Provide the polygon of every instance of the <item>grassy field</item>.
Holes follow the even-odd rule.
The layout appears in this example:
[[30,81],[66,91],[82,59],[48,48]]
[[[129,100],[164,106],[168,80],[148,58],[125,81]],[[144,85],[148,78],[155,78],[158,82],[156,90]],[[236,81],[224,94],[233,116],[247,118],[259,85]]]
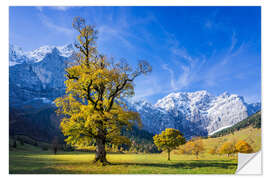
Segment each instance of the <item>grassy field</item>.
[[9,170],[11,174],[218,174],[229,174],[234,173],[237,167],[237,158],[235,157],[218,156],[205,154],[201,156],[199,160],[195,160],[195,157],[191,155],[172,155],[171,161],[167,161],[167,157],[166,154],[108,154],[108,160],[113,164],[104,167],[93,164],[91,162],[94,158],[94,154],[79,152],[61,152],[55,156],[50,151],[44,152],[40,152],[34,151],[30,153],[25,151],[11,151],[10,154]]
[[59,152],[56,156],[50,151],[42,151],[40,147],[37,147],[26,144],[22,145],[18,144],[16,149],[12,148],[10,149],[9,160],[9,169],[11,174],[233,174],[237,168],[237,157],[236,155],[228,157],[225,155],[211,155],[206,152],[215,146],[219,146],[227,141],[240,140],[244,140],[250,144],[256,153],[261,147],[261,129],[257,129],[249,127],[223,137],[203,139],[205,151],[199,158],[197,161],[194,155],[187,155],[177,154],[177,151],[173,151],[171,157],[171,161],[167,161],[167,153],[155,154],[108,154],[107,158],[113,164],[104,167],[93,164],[94,154],[83,152]]

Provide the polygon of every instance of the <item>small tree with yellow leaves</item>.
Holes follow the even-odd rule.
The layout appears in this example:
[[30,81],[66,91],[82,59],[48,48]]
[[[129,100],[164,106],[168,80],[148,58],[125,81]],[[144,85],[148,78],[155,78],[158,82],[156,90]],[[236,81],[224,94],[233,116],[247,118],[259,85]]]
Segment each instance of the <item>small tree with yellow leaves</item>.
[[215,146],[209,150],[208,153],[212,155],[214,155],[218,153],[217,150],[218,150],[217,146]]
[[168,160],[170,160],[170,152],[174,149],[175,149],[180,145],[185,143],[186,141],[182,133],[178,130],[171,128],[166,128],[164,132],[163,130],[161,134],[157,134],[153,137],[154,143],[160,151],[161,150],[166,150],[168,154]]
[[193,138],[189,141],[190,145],[190,150],[191,154],[195,155],[197,160],[199,155],[199,154],[203,152],[204,151],[204,147],[202,138],[200,137],[195,137]]
[[137,68],[134,70],[124,61],[116,63],[108,60],[105,56],[98,54],[95,41],[97,37],[97,32],[94,27],[86,24],[84,18],[76,17],[73,22],[73,27],[78,33],[77,42],[75,46],[77,50],[74,63],[68,65],[66,69],[66,74],[67,80],[65,81],[66,89],[66,94],[62,97],[57,98],[54,102],[58,108],[57,112],[62,115],[62,120],[60,126],[63,133],[67,137],[66,142],[72,145],[79,144],[83,142],[96,145],[96,151],[95,162],[100,162],[104,165],[109,163],[106,158],[105,144],[118,144],[129,143],[129,138],[122,136],[121,132],[124,128],[129,129],[136,124],[141,125],[139,114],[128,110],[123,99],[134,95],[134,79],[142,74],[146,74],[151,71],[151,66],[145,61],[139,61]]
[[230,142],[225,142],[225,143],[220,146],[222,147],[220,147],[218,152],[221,154],[227,154],[228,157],[230,157],[228,156],[236,152],[236,150],[234,144]]
[[242,140],[241,140],[237,142],[235,146],[237,152],[244,153],[252,153],[253,151],[252,147],[246,142]]
[[187,154],[192,155],[192,154],[196,156],[196,159],[198,159],[200,152],[201,154],[204,150],[204,147],[202,138],[200,137],[195,137],[193,138],[185,144],[184,145],[179,147],[179,151],[178,152],[182,154]]

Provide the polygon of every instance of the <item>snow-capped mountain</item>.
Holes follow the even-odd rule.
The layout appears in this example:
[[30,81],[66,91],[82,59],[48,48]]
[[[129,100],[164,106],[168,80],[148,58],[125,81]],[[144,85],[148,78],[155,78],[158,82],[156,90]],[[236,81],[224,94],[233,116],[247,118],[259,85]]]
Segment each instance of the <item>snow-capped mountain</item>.
[[71,56],[74,52],[74,48],[72,44],[66,44],[68,45],[60,46],[52,46],[46,45],[32,51],[26,52],[23,51],[22,48],[19,47],[15,45],[10,45],[9,50],[9,65],[12,66],[17,65],[15,64],[30,63],[34,63],[42,61],[45,57],[48,54],[52,53],[54,49],[57,49],[59,51],[59,55],[67,58]]
[[27,56],[20,47],[14,45],[10,45],[9,48],[9,66],[13,66],[17,64],[20,64],[24,62],[28,62],[29,60],[29,58]]
[[56,49],[59,51],[59,55],[65,57],[69,57],[73,54],[74,50],[72,43],[64,46],[43,46],[33,51],[27,53],[29,58],[34,59],[35,59],[35,62],[38,62],[44,59],[44,58],[47,54],[52,53],[53,50]]
[[[128,104],[130,108],[140,113],[144,129],[153,133],[159,133],[166,128],[172,128],[179,129],[187,137],[198,135],[203,136],[207,135],[224,127],[231,126],[261,109],[260,103],[252,104],[247,104],[242,97],[234,94],[224,93],[218,96],[215,96],[206,91],[198,91],[196,92],[182,92],[172,93],[159,100],[154,105],[142,100]],[[63,95],[65,91],[65,87],[64,83],[65,79],[65,69],[74,50],[72,45],[58,46],[43,46],[31,52],[24,52],[20,47],[10,45],[9,60],[10,64],[9,71],[9,91],[10,107],[27,107],[32,103],[38,103],[37,107],[41,107],[53,106],[52,102],[55,98]]]
[[174,122],[174,117],[172,116],[165,110],[154,106],[148,102],[144,100],[141,100],[128,104],[131,110],[139,112],[143,124],[143,128],[148,131],[154,133],[158,133],[166,128],[173,128],[175,127]]
[[198,91],[196,92],[184,92],[172,93],[161,99],[160,98],[154,106],[144,101],[140,101],[132,104],[135,110],[140,113],[145,129],[154,133],[158,133],[169,127],[181,130],[187,138],[188,137],[198,135],[202,136],[210,134],[215,131],[224,127],[229,127],[246,118],[261,109],[260,103],[250,104],[245,103],[243,97],[233,94],[232,95],[226,92],[219,96],[215,96],[206,91]]
[[10,54],[9,82],[10,98],[10,104],[18,104],[31,100],[35,98],[44,98],[53,99],[63,94],[65,90],[64,79],[65,81],[64,71],[66,67],[68,62],[70,62],[70,57],[74,51],[72,45],[68,45],[59,47],[51,46],[44,46],[35,50],[31,52],[23,52],[22,49],[11,45],[9,54]]

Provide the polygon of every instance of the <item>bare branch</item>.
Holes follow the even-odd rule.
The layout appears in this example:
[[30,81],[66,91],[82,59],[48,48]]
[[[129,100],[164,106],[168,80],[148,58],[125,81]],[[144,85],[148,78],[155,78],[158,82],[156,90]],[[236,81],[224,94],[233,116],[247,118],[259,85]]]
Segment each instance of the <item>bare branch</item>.
[[85,19],[81,17],[75,17],[73,20],[72,27],[80,32],[81,32],[81,28],[82,30],[85,26]]

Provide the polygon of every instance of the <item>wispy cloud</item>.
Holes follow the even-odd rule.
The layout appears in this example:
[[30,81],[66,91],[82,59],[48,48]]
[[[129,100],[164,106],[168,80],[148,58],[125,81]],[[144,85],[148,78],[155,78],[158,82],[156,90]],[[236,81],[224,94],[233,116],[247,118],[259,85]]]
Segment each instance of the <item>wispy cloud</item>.
[[153,16],[147,16],[143,18],[136,17],[136,18],[128,16],[128,13],[124,12],[117,16],[111,12],[108,13],[107,11],[106,16],[107,17],[101,16],[102,18],[95,17],[95,22],[99,22],[99,25],[97,25],[99,36],[98,42],[101,44],[109,43],[112,42],[116,42],[122,44],[124,48],[125,46],[127,51],[138,51],[139,47],[134,44],[134,40],[138,42],[145,42],[145,39],[133,33],[133,29],[143,25],[153,20]]
[[73,7],[69,6],[51,6],[50,8],[61,11],[65,11]]
[[[138,83],[136,87],[136,98],[143,98],[150,97],[157,94],[164,93],[169,93],[175,91],[187,90],[194,87],[195,83],[200,88],[205,88],[214,87],[220,84],[223,80],[230,78],[232,72],[230,68],[232,60],[235,60],[238,55],[243,53],[246,43],[238,41],[237,33],[233,30],[228,30],[223,23],[215,23],[215,17],[218,12],[215,12],[212,19],[208,20],[204,26],[212,31],[222,32],[226,31],[226,36],[231,37],[230,44],[220,49],[215,49],[215,38],[213,42],[207,42],[212,44],[208,55],[204,54],[204,52],[200,52],[195,54],[189,52],[194,52],[187,48],[177,39],[173,33],[167,31],[166,29],[155,17],[151,16],[148,19],[163,38],[157,42],[162,45],[163,49],[167,54],[167,58],[161,57],[160,67],[163,71],[162,74],[168,76],[167,81],[163,77],[163,82],[161,82],[160,77],[156,74],[157,78],[153,76],[146,81]],[[151,37],[151,33],[144,29],[142,32],[146,38],[138,37],[131,33],[134,24],[139,25],[144,22],[134,22],[125,15],[119,19],[113,19],[114,16],[109,14],[108,17],[109,22],[99,27],[100,37],[102,37],[102,41],[115,41],[122,43],[127,49],[131,49],[137,52],[141,51],[136,44],[131,43],[130,39],[136,38],[137,42],[142,41],[148,45],[155,50],[157,41],[153,45]]]
[[135,81],[136,85],[135,88],[136,94],[134,98],[135,99],[139,99],[146,98],[153,95],[163,92],[163,90],[164,90],[162,86],[163,86],[161,82],[160,81],[159,77],[156,76],[151,74],[152,75],[150,75],[143,77],[140,78]]
[[174,72],[170,67],[169,69],[168,64],[163,64],[162,67],[163,69],[168,71],[170,75],[170,84],[172,89],[174,90],[178,89],[177,88],[175,81]]
[[[244,42],[240,43],[237,41],[236,34],[234,31],[232,34],[231,43],[227,50],[219,59],[215,60],[217,62],[216,63],[209,67],[206,74],[203,78],[204,81],[207,86],[215,86],[219,84],[221,82],[219,81],[228,80],[228,77],[230,77],[231,70],[233,69],[232,65],[232,61],[233,62],[237,61],[237,56],[241,54],[244,50],[248,43]],[[242,79],[245,75],[246,74],[242,72],[238,72],[241,73],[241,77]],[[237,43],[239,43],[240,44],[237,47]]]
[[70,6],[36,6],[36,7],[41,13],[43,11],[45,7],[48,8],[60,11],[66,11],[71,8],[73,7]]
[[222,61],[221,62],[222,65],[224,65],[228,63],[231,59],[233,57],[240,53],[242,49],[243,45],[242,43],[241,45],[238,49],[236,46],[238,41],[236,37],[236,33],[237,32],[233,31],[231,39],[231,44],[226,53]]
[[171,39],[170,42],[174,44],[172,46],[170,49],[171,56],[170,62],[171,62],[170,66],[167,64],[163,64],[162,67],[165,70],[169,72],[170,76],[170,82],[171,88],[168,89],[169,92],[174,91],[181,90],[188,87],[192,84],[199,80],[198,76],[198,72],[200,71],[203,66],[205,62],[205,60],[204,56],[196,57],[192,57],[185,48],[181,47],[179,47],[179,42],[175,40]]
[[135,47],[128,39],[130,35],[121,29],[121,27],[114,27],[106,25],[103,25],[98,28],[99,35],[100,33],[99,43],[114,42],[121,43],[128,49],[135,49]]
[[43,25],[44,25],[50,29],[54,31],[55,31],[66,34],[66,35],[70,36],[74,34],[74,30],[72,28],[68,28],[58,25],[54,23],[53,22],[53,21],[46,16],[42,14],[40,14],[40,19]]
[[[160,11],[155,7],[153,11],[146,7],[142,8],[118,7],[84,7],[79,9],[75,8],[69,11],[71,7],[65,6],[40,6],[33,10],[39,15],[39,19],[42,24],[42,33],[46,31],[48,32],[47,36],[53,39],[64,39],[73,40],[76,32],[72,29],[71,24],[72,17],[78,15],[83,17],[97,28],[99,32],[97,41],[100,52],[109,56],[113,56],[117,59],[121,56],[126,57],[131,65],[135,65],[137,58],[146,58],[153,66],[153,71],[151,75],[136,80],[136,98],[154,98],[161,94],[165,94],[174,91],[187,91],[201,88],[216,91],[222,89],[223,82],[228,78],[227,87],[231,88],[234,80],[237,82],[245,81],[255,75],[247,75],[247,71],[257,74],[258,71],[249,71],[253,63],[252,58],[256,58],[254,52],[248,53],[249,50],[256,51],[257,42],[253,40],[256,36],[252,32],[248,32],[250,26],[239,27],[238,24],[234,26],[241,14],[237,17],[225,8],[216,8],[206,11],[202,8],[191,11],[182,9],[176,19],[170,11],[164,9]],[[65,38],[58,38],[58,35],[63,35]],[[175,23],[170,23],[173,18]],[[247,58],[247,63],[239,61],[245,61]],[[247,37],[250,33],[253,36]],[[245,70],[241,66],[246,66]],[[245,25],[246,21],[241,23]],[[247,43],[250,38],[250,44]]]

